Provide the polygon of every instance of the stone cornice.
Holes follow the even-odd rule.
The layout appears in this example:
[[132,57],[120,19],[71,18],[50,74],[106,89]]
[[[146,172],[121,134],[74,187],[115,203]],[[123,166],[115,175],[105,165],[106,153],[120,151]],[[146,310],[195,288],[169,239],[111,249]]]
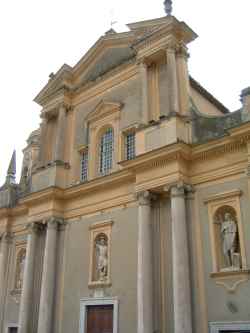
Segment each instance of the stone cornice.
[[230,136],[223,137],[219,139],[212,140],[204,144],[193,146],[192,151],[192,160],[204,160],[220,155],[231,152],[240,151],[246,149],[246,143],[250,141],[250,127],[248,123],[248,126],[243,125],[246,131],[243,131],[243,128],[238,128],[235,130],[230,130]]
[[[28,207],[39,201],[39,203],[43,201],[52,200],[65,200],[74,198],[86,193],[90,191],[100,190],[101,186],[102,187],[108,186],[111,182],[112,184],[125,181],[135,177],[130,171],[125,170],[119,171],[103,177],[96,178],[88,182],[77,184],[73,186],[66,189],[62,189],[55,187],[51,187],[47,189],[30,194],[23,198],[19,200],[19,204],[23,205],[23,207]],[[8,209],[8,212],[12,210],[13,209]]]
[[32,193],[21,199],[19,201],[20,204],[27,206],[33,205],[35,203],[39,201],[39,202],[56,199],[56,200],[60,200],[63,199],[63,193],[64,193],[63,189],[62,189],[55,187],[51,187],[34,193]]
[[191,150],[190,146],[181,142],[177,142],[179,143],[174,143],[170,145],[159,148],[152,151],[147,152],[138,156],[132,160],[125,160],[118,163],[125,168],[132,169],[136,169],[147,166],[151,168],[152,167],[156,167],[163,164],[168,161],[182,159],[190,160]]
[[175,17],[171,16],[166,20],[166,24],[162,25],[160,25],[158,29],[153,30],[152,32],[147,34],[136,42],[134,43],[133,47],[137,50],[139,50],[145,47],[149,47],[155,42],[161,39],[163,39],[167,41],[171,36],[175,38],[177,42],[178,41],[181,41],[187,44],[195,39],[198,36],[183,22],[178,21]]
[[217,194],[210,196],[206,198],[205,197],[204,203],[214,202],[215,201],[224,199],[234,197],[243,195],[242,194],[242,190],[237,189],[235,190],[234,190]]
[[21,204],[18,204],[18,205],[12,208],[1,208],[0,211],[0,218],[11,217],[15,217],[27,214],[28,210],[26,206]]
[[85,183],[73,186],[65,190],[64,197],[64,199],[71,199],[75,197],[77,197],[90,191],[96,191],[94,190],[100,191],[102,187],[104,188],[108,186],[110,185],[108,184],[113,184],[130,180],[135,178],[134,174],[131,171],[127,170],[120,170],[122,171],[118,171],[106,176],[93,179],[93,180],[86,182]]

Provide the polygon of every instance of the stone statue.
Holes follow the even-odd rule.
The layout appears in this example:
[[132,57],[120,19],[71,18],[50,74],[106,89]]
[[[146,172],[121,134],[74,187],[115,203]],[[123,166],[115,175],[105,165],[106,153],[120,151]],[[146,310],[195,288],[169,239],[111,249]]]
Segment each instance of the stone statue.
[[96,267],[98,275],[98,281],[104,281],[107,279],[108,271],[108,247],[106,239],[107,238],[103,235],[101,235],[100,238],[97,239],[96,244],[96,256],[97,260]]
[[21,250],[19,254],[17,259],[16,272],[15,289],[19,290],[22,289],[23,280],[24,276],[24,271],[26,256],[26,252],[25,250]]
[[239,253],[236,253],[237,248],[236,250],[237,245],[236,243],[237,229],[237,225],[232,216],[230,212],[226,212],[224,216],[224,219],[221,224],[221,225],[222,247],[225,260],[226,268],[239,268]]

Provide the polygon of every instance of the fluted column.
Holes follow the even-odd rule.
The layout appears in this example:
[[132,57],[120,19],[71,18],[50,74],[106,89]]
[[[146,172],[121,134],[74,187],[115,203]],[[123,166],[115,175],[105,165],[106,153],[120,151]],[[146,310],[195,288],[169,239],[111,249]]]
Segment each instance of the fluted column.
[[173,264],[173,292],[174,314],[174,333],[192,333],[191,303],[190,277],[189,266],[189,252],[187,232],[187,226],[185,196],[185,190],[184,186],[175,186],[171,188],[171,205],[172,227]]
[[53,315],[55,292],[55,285],[56,263],[57,252],[56,254],[57,247],[58,231],[58,226],[61,221],[55,218],[51,218],[47,223],[47,227],[45,247],[44,261],[42,279],[41,294],[39,312],[38,329],[38,333],[51,333],[53,321]]
[[38,232],[40,228],[39,224],[35,223],[31,223],[28,227],[28,235],[26,256],[24,272],[24,276],[22,290],[20,306],[19,317],[19,328],[18,333],[27,333],[31,331],[29,326],[31,321],[32,305],[33,306],[32,302],[34,274],[35,270],[35,263],[36,251]]
[[55,153],[54,160],[57,161],[64,161],[64,147],[65,141],[64,139],[66,135],[65,131],[66,129],[66,112],[67,110],[65,105],[63,104],[62,104],[59,109],[58,114],[57,125],[56,134],[55,149]]
[[4,232],[0,237],[0,332],[2,328],[2,323],[4,311],[5,294],[6,288],[5,289],[6,279],[7,265],[8,261],[9,245],[11,241],[11,234],[8,232]]
[[142,92],[142,122],[146,124],[148,123],[149,113],[149,109],[148,92],[149,94],[148,87],[148,67],[145,61],[143,60],[142,60],[139,65],[140,67],[141,82]]
[[169,92],[170,108],[170,113],[178,113],[179,111],[178,87],[177,71],[176,58],[176,51],[174,46],[169,46],[166,51],[167,57],[167,68],[168,82],[168,86],[167,88]]
[[138,194],[139,205],[138,210],[138,262],[137,285],[137,333],[153,333],[153,293],[152,286],[153,274],[152,261],[153,257],[152,252],[152,233],[151,218],[152,220],[151,211],[151,201],[152,197],[150,193],[148,191]]

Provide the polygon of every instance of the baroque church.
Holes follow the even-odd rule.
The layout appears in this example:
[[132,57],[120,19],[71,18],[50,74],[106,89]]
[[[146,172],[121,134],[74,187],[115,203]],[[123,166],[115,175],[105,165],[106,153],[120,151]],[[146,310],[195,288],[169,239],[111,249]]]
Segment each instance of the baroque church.
[[41,126],[28,137],[24,155],[20,182],[16,181],[15,152],[12,157],[4,184],[0,188],[0,333],[250,333],[250,87],[241,91],[242,108],[231,112],[190,75],[188,68],[188,45],[197,38],[196,32],[171,14],[171,1],[165,0],[166,17],[128,24],[128,32],[118,33],[111,29],[96,42],[74,67],[64,64],[50,79],[34,99],[41,107]]

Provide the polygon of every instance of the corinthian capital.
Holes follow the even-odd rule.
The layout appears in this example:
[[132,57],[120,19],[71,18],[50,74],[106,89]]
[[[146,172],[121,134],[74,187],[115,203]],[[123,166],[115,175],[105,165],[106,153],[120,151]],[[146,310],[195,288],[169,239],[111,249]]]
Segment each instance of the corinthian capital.
[[6,231],[1,234],[0,235],[0,239],[2,242],[9,243],[11,242],[13,238],[13,234],[10,232]]
[[47,227],[47,229],[57,229],[65,224],[64,220],[62,219],[64,218],[55,217],[51,217],[46,221]]
[[141,191],[143,192],[139,192],[137,193],[137,197],[139,204],[140,205],[151,205],[151,201],[155,199],[157,197],[149,191]]
[[166,189],[164,190],[169,192],[171,197],[183,197],[190,193],[194,193],[194,189],[191,185],[183,183],[184,182],[180,182],[178,183],[173,185],[165,188]]
[[33,233],[37,233],[42,230],[43,227],[41,223],[36,222],[33,222],[29,223],[26,227],[26,228],[28,232],[28,233],[32,234]]

